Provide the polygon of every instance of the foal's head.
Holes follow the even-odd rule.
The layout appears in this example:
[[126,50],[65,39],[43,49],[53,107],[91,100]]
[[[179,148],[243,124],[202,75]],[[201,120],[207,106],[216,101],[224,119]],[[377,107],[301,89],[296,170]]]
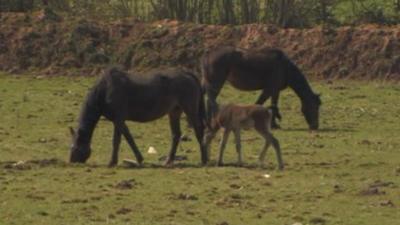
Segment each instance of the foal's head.
[[303,101],[302,103],[302,107],[301,109],[304,116],[311,130],[317,130],[319,127],[319,109],[321,105],[320,95],[316,94],[313,94],[307,101]]
[[80,143],[79,138],[79,134],[76,133],[73,128],[70,128],[70,130],[72,137],[72,144],[70,150],[70,162],[73,163],[85,163],[90,156],[91,152],[90,144],[85,143],[85,144]]

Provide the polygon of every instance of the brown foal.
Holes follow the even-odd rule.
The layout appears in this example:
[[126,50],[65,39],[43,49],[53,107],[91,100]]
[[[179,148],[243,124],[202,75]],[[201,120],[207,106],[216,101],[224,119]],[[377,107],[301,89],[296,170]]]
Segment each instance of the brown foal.
[[277,157],[279,170],[282,170],[284,167],[281,155],[280,146],[278,140],[271,134],[272,110],[259,105],[243,105],[230,104],[226,105],[221,105],[211,120],[210,126],[206,132],[204,141],[207,151],[210,152],[210,145],[212,140],[220,128],[223,128],[224,132],[220,144],[220,148],[217,166],[223,166],[223,155],[230,132],[232,131],[235,136],[236,149],[238,154],[238,163],[240,166],[243,162],[243,159],[241,147],[240,133],[241,129],[245,129],[245,130],[253,128],[266,140],[259,156],[260,167],[265,165],[265,159],[268,147],[271,143],[275,150]]

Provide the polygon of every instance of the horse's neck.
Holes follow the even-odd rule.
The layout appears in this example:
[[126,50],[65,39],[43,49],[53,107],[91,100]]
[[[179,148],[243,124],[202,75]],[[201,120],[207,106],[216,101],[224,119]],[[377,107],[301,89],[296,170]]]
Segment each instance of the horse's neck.
[[299,98],[301,99],[302,103],[309,100],[310,99],[315,95],[306,79],[299,69],[293,64],[288,67],[290,67],[289,72],[289,78],[288,83],[290,88],[291,87]]
[[94,130],[100,118],[101,114],[98,109],[94,106],[90,104],[86,103],[86,104],[83,108],[80,117],[79,122],[77,142],[80,144],[90,144],[93,133]]

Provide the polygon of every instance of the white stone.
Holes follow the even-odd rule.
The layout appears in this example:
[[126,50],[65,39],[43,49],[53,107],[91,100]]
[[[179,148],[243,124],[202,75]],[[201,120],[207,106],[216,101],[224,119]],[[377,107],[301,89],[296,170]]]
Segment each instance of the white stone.
[[152,146],[151,145],[148,149],[147,153],[150,154],[157,154],[157,150]]
[[272,176],[268,174],[264,174],[263,177],[268,178],[270,178]]

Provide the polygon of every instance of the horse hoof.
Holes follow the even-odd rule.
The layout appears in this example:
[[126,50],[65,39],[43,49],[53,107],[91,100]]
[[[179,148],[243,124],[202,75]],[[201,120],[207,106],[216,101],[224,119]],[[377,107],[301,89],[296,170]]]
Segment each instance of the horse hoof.
[[271,127],[273,129],[281,129],[280,125],[276,124],[272,124]]
[[117,164],[117,162],[110,162],[108,165],[109,168],[115,167]]
[[143,163],[144,159],[145,158],[141,157],[137,159],[137,163],[140,165],[144,164]]
[[174,166],[174,162],[171,160],[167,160],[164,164],[164,166],[168,168],[172,168]]
[[283,169],[284,171],[284,165],[282,164],[278,164],[278,170],[282,171]]

